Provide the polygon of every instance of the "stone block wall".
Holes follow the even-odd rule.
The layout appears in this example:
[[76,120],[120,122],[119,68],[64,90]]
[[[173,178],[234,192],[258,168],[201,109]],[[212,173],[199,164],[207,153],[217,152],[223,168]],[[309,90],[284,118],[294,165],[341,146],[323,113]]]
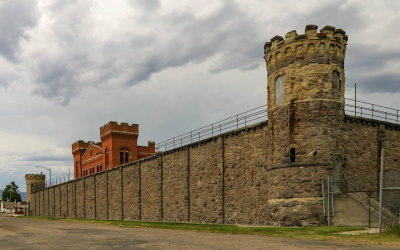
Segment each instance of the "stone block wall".
[[[387,173],[400,173],[400,166],[399,162],[400,126],[364,119],[347,116],[343,117],[343,127],[338,121],[337,114],[331,114],[332,123],[338,127],[320,126],[303,119],[303,125],[296,127],[297,134],[291,139],[298,148],[299,165],[288,163],[287,149],[282,144],[282,148],[271,148],[269,139],[282,140],[289,140],[290,131],[288,122],[277,123],[273,126],[287,126],[285,132],[276,133],[264,122],[233,131],[125,165],[32,193],[32,210],[35,216],[50,216],[50,207],[49,198],[53,203],[56,217],[83,218],[207,223],[249,224],[258,225],[305,225],[325,223],[322,207],[321,181],[332,171],[333,164],[328,151],[335,150],[345,156],[343,160],[343,178],[369,188],[377,188],[377,172],[380,161],[379,150],[381,146],[385,147],[385,161]],[[325,148],[316,140],[324,140],[324,135],[332,133],[333,129],[337,135],[325,139],[331,142],[330,149]],[[389,182],[395,186],[397,179],[391,178]],[[323,106],[316,105],[320,112],[324,112]],[[311,153],[318,149],[317,157]],[[300,134],[303,129],[306,136]],[[54,195],[54,199],[50,199],[50,194]],[[313,128],[306,131],[306,126]],[[306,139],[311,138],[308,145]],[[305,106],[303,112],[308,112]]]

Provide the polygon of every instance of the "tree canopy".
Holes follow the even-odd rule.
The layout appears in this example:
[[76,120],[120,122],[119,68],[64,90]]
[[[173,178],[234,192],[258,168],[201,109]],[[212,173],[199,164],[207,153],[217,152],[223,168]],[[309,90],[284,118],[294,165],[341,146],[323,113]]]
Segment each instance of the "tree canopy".
[[[17,202],[21,202],[21,196],[18,192],[19,186],[13,181],[11,182],[5,186],[5,187],[2,194],[2,200],[5,201],[10,201],[15,202],[13,201],[17,200]],[[11,201],[10,199],[11,196]]]

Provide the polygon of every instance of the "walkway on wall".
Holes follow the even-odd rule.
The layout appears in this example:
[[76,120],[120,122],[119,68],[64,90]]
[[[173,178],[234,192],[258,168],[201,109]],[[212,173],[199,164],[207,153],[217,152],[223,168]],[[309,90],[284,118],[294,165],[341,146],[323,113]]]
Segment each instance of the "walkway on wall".
[[[157,143],[156,146],[156,151],[159,152],[168,150],[183,146],[191,143],[212,137],[229,131],[247,126],[259,122],[264,121],[268,119],[267,110],[267,105],[263,105],[232,116],[227,118],[185,133]],[[345,113],[349,115],[388,122],[398,124],[400,123],[399,110],[375,104],[349,98],[345,98]]]

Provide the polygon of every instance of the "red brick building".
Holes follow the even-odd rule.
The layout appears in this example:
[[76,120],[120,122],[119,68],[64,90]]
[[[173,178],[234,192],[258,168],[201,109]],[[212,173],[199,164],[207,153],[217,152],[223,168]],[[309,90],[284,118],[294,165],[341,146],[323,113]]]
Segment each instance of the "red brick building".
[[139,133],[139,125],[135,124],[119,123],[112,121],[100,127],[100,136],[101,142],[95,142],[91,141],[87,142],[80,140],[72,144],[72,152],[74,159],[74,178],[78,178],[95,173],[140,159],[155,154],[155,142],[149,141],[147,146],[138,146],[137,141]]

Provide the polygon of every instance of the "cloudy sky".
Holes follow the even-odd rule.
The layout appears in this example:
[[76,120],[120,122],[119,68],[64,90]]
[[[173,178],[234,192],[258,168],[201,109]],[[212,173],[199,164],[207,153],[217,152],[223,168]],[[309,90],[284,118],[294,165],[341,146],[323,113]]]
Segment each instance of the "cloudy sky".
[[319,0],[299,1],[276,1],[256,0],[252,1],[120,0],[116,1],[40,0],[0,0],[0,189],[14,179],[25,192],[24,174],[41,172],[33,167],[39,165],[51,167],[55,176],[68,172],[73,166],[70,144],[79,139],[99,141],[99,127],[111,120],[140,124],[139,143],[146,144],[148,140],[160,141],[266,103],[266,83],[267,77],[263,55],[263,43],[277,34],[284,36],[286,32],[295,29],[301,34],[307,24],[330,25],[344,29],[349,36],[346,61],[346,97],[353,97],[355,81],[358,85],[358,97],[366,101],[400,108],[400,1],[373,1],[358,0],[350,1]]

